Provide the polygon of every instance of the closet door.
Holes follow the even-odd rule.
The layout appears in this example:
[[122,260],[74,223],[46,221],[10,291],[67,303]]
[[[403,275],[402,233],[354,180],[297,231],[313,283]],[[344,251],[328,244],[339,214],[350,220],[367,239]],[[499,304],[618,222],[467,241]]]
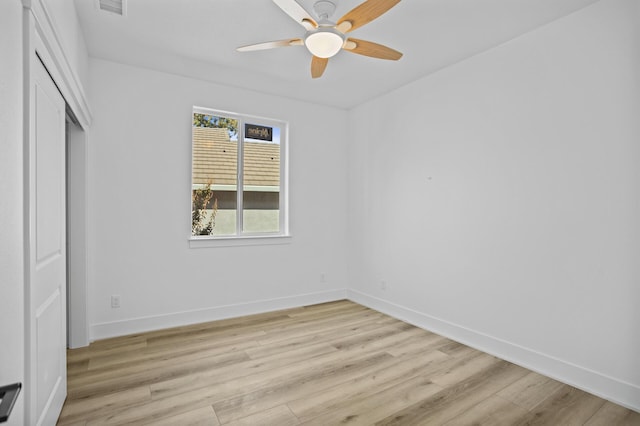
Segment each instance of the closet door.
[[27,332],[27,376],[25,389],[27,400],[27,416],[29,424],[40,425],[55,425],[66,396],[66,255],[65,182],[65,102],[44,66],[38,59],[34,57],[30,115],[30,130],[28,156],[28,211],[29,215],[28,292]]

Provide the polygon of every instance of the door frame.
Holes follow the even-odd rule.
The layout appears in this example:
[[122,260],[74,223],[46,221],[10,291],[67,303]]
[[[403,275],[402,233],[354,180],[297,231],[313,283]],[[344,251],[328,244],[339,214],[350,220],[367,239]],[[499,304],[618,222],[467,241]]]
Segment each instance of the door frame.
[[88,276],[88,249],[87,226],[88,178],[87,161],[88,149],[85,131],[78,125],[77,120],[67,122],[66,141],[66,169],[67,177],[66,181],[67,257],[67,346],[72,349],[86,346],[90,343],[88,318],[88,292],[87,288]]
[[[70,135],[75,143],[83,143],[86,154],[87,133],[92,117],[85,92],[66,54],[53,18],[44,0],[22,0],[23,8],[23,70],[24,74],[23,85],[24,96],[23,113],[24,145],[25,149],[24,164],[25,175],[24,196],[24,217],[30,217],[33,207],[29,204],[30,196],[29,174],[32,167],[29,163],[29,148],[32,144],[34,135],[30,131],[33,118],[32,113],[34,102],[33,86],[35,65],[41,60],[63,97],[69,109],[77,119],[79,125]],[[30,348],[32,334],[31,319],[34,314],[29,302],[32,291],[30,272],[31,229],[29,221],[25,219],[24,238],[25,278],[24,282],[25,300],[25,382],[24,387],[25,409],[25,421],[29,423],[35,421],[36,410],[33,392],[33,383]],[[79,296],[69,308],[74,312],[74,330],[73,343],[78,346],[85,346],[89,343],[87,299],[87,251],[84,243],[84,249],[73,255],[72,266],[84,270],[84,275],[67,285]],[[86,192],[75,198],[74,205],[82,204],[81,213],[86,220],[87,208]],[[73,170],[83,170],[86,179],[87,164],[85,156],[73,156],[84,164],[73,164]],[[86,243],[87,231],[85,226],[81,237]]]

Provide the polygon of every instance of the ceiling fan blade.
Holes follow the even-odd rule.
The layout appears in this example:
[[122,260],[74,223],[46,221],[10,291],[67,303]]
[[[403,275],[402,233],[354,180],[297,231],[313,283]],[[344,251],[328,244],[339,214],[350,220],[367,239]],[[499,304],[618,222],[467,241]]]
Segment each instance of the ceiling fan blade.
[[304,8],[294,0],[273,0],[275,4],[283,10],[287,14],[297,22],[301,25],[305,27],[308,31],[316,28],[319,26],[316,22]]
[[377,18],[386,12],[400,2],[400,0],[367,0],[350,11],[338,20],[336,27],[341,32],[346,33],[362,26]]
[[318,78],[322,76],[325,70],[328,63],[329,58],[320,58],[316,56],[313,56],[311,64],[311,72],[312,78]]
[[275,41],[266,42],[249,45],[239,47],[236,49],[238,52],[242,52],[262,50],[270,49],[280,47],[284,47],[300,45],[304,45],[304,41],[298,37],[294,39],[290,39]]
[[345,50],[362,55],[380,59],[391,60],[398,60],[404,55],[400,52],[380,44],[358,39],[348,38],[344,46]]

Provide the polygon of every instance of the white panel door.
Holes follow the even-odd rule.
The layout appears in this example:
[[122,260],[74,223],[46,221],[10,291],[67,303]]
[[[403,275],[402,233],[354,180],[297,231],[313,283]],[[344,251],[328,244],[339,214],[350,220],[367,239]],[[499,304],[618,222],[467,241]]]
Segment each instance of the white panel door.
[[66,268],[65,201],[65,102],[42,63],[36,58],[33,65],[32,96],[29,151],[29,277],[28,292],[29,307],[27,315],[28,328],[27,333],[28,368],[27,385],[28,423],[35,425],[55,425],[66,396]]

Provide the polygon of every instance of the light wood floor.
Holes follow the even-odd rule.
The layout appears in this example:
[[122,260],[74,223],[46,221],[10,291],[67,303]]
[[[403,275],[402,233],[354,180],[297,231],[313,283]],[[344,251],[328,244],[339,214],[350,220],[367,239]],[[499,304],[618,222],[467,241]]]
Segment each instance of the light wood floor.
[[63,425],[131,424],[176,425],[336,425],[340,424],[379,425],[617,425],[640,425],[640,414],[504,361],[348,301],[342,301],[105,340],[68,352],[68,397],[58,424]]

